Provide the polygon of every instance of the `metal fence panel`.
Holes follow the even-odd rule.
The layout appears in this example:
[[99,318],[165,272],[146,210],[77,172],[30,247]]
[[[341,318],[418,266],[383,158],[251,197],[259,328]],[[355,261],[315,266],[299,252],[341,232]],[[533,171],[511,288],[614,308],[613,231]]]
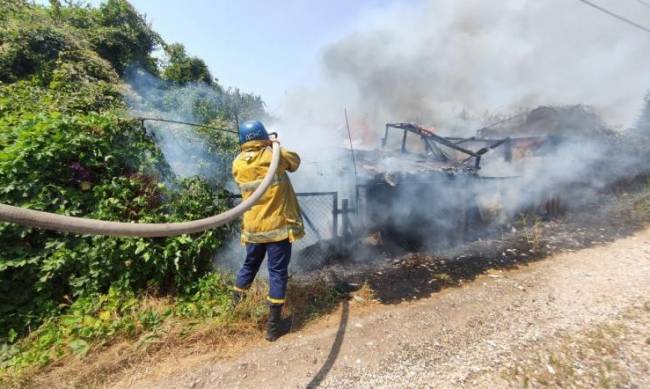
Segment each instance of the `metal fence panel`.
[[[322,246],[327,242],[333,242],[338,236],[338,192],[306,192],[296,194],[299,202],[305,228],[305,236],[301,239],[295,242],[292,248],[292,259],[290,267],[295,268],[313,268],[319,266],[324,260],[324,254]],[[241,201],[241,196],[233,196],[233,200],[236,204]],[[241,252],[242,258],[246,254],[242,246]]]

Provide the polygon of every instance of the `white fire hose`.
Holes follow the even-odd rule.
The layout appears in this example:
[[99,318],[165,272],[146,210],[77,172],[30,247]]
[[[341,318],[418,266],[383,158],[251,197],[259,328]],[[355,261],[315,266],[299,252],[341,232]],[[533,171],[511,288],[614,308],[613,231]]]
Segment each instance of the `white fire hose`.
[[279,164],[280,156],[280,147],[278,142],[273,142],[272,151],[272,161],[265,177],[249,198],[233,208],[220,214],[202,219],[192,221],[175,223],[132,223],[105,221],[79,217],[74,217],[16,207],[0,203],[0,222],[8,222],[33,227],[64,232],[83,234],[130,237],[166,237],[200,232],[227,224],[240,216],[254,205],[266,191],[272,182]]

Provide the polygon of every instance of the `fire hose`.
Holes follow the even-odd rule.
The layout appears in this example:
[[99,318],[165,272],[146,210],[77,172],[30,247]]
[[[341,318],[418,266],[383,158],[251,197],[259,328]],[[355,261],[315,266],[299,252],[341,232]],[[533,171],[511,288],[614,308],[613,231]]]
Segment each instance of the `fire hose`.
[[130,237],[164,237],[195,233],[218,227],[232,221],[240,216],[257,202],[270,186],[278,168],[280,157],[280,148],[279,143],[274,141],[272,147],[272,158],[270,166],[265,176],[259,185],[248,198],[233,208],[220,214],[198,220],[174,223],[135,223],[117,222],[61,215],[2,204],[0,204],[0,222],[8,222],[33,227],[64,232],[83,234]]

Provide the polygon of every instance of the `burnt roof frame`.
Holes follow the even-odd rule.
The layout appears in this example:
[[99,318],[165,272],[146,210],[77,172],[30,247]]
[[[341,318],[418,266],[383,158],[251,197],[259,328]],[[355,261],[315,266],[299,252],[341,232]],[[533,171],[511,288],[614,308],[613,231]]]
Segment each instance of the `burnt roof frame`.
[[446,138],[438,135],[416,124],[400,122],[401,123],[386,123],[385,128],[385,133],[382,139],[382,148],[386,147],[389,130],[394,129],[403,130],[403,134],[401,148],[401,153],[407,153],[406,144],[408,133],[412,133],[418,135],[423,141],[425,145],[425,149],[433,152],[433,154],[437,154],[438,159],[446,163],[449,159],[447,156],[440,148],[437,144],[445,146],[468,155],[468,158],[461,162],[465,162],[472,158],[475,158],[475,168],[479,170],[480,166],[481,156],[490,150],[510,141],[510,137],[494,141],[494,143],[477,151],[473,151],[460,146],[461,143],[471,140],[476,140],[476,136],[468,139],[458,138]]

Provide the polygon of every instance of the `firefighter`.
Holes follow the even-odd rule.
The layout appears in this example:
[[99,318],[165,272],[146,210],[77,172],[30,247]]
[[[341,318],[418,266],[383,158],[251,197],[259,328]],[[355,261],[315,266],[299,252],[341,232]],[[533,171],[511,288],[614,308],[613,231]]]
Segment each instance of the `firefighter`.
[[[266,340],[273,341],[287,332],[290,326],[287,320],[282,320],[282,308],[284,304],[288,278],[288,266],[290,262],[292,243],[304,235],[304,229],[298,202],[287,172],[295,172],[301,163],[297,153],[281,148],[281,156],[279,166],[271,185],[257,203],[243,215],[241,241],[246,247],[246,257],[244,263],[237,276],[233,292],[233,298],[235,305],[241,301],[243,294],[251,285],[266,254],[269,277],[269,292],[267,297],[270,313],[266,330]],[[261,182],[268,170],[272,157],[272,142],[262,122],[257,121],[246,121],[239,128],[240,153],[233,162],[232,169],[233,176],[240,189],[243,201],[249,197]]]

